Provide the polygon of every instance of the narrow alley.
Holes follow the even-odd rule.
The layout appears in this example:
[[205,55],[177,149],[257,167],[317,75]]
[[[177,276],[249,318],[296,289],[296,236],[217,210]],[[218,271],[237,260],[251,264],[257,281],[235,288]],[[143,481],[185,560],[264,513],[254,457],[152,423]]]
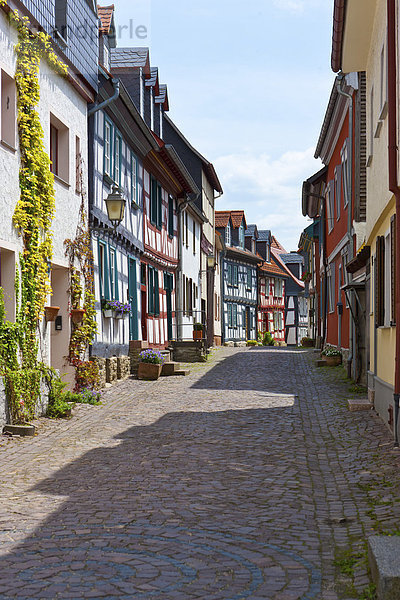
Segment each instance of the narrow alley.
[[[397,491],[399,455],[394,450],[390,432],[373,412],[348,412],[346,400],[356,393],[337,369],[315,368],[315,352],[288,348],[219,348],[207,364],[192,365],[190,376],[147,382],[127,379],[105,392],[101,406],[79,405],[70,421],[40,419],[36,438],[0,438],[1,497],[0,514],[0,598],[36,599],[131,598],[174,600],[329,600],[360,598],[369,585],[363,542],[372,533],[394,531],[400,514]],[[342,571],[345,564],[351,565],[351,577]]]

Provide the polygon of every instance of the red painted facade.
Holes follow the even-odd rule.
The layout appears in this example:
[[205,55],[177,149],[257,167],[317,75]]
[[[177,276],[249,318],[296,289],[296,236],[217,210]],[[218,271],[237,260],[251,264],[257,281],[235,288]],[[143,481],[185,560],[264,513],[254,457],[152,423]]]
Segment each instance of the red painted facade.
[[258,332],[263,335],[266,331],[270,332],[275,340],[283,343],[285,339],[285,275],[277,265],[273,264],[263,263],[258,269]]

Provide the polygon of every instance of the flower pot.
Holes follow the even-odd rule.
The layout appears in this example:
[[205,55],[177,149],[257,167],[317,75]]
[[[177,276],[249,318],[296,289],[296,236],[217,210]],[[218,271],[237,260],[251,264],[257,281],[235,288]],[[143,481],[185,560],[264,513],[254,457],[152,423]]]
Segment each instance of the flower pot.
[[17,435],[22,436],[34,436],[36,429],[34,425],[28,424],[18,424],[13,425],[9,424],[3,427],[3,434]]
[[342,360],[341,356],[325,356],[325,359],[327,366],[337,366],[341,364]]
[[45,317],[46,321],[54,321],[61,307],[57,306],[46,306],[44,307],[45,313]]
[[111,318],[113,315],[113,311],[110,309],[104,309],[103,312],[103,316],[106,318]]
[[140,362],[138,368],[138,379],[151,380],[157,380],[160,376],[162,368],[162,364],[156,364]]
[[73,322],[73,323],[77,324],[82,322],[85,311],[84,309],[71,309],[71,318]]
[[118,319],[122,319],[124,315],[121,311],[114,311],[114,318]]
[[193,330],[193,340],[202,340],[203,335],[203,331],[201,330]]

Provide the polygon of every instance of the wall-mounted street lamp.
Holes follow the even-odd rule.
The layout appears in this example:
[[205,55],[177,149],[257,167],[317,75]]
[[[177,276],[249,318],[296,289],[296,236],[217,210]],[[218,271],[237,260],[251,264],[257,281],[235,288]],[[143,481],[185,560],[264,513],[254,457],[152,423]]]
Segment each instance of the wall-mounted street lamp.
[[97,227],[92,227],[90,228],[92,232],[97,232],[110,230],[115,231],[122,221],[124,217],[125,210],[126,200],[122,194],[122,192],[118,186],[113,186],[113,190],[104,200],[106,205],[107,213],[108,218],[112,225],[112,229],[106,225]]
[[213,255],[208,255],[207,258],[207,267],[211,269],[214,269],[216,265],[216,257]]

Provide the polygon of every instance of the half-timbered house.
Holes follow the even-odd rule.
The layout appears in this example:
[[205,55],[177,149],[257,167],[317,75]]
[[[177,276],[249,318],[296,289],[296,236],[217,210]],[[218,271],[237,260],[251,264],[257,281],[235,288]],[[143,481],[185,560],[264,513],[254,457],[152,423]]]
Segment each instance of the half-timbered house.
[[257,264],[261,261],[258,256],[245,248],[245,232],[247,228],[244,211],[236,210],[234,211],[216,211],[215,215],[217,231],[223,236],[225,243],[224,256],[222,266],[222,276],[223,317],[222,328],[224,342],[240,343],[249,340],[255,340],[257,336]]

